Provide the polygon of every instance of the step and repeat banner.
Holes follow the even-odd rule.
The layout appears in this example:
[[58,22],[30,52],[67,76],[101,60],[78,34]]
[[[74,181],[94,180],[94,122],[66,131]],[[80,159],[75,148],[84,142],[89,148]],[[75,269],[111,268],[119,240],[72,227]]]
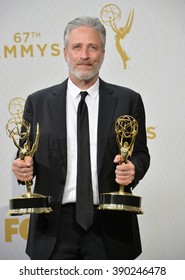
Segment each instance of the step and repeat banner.
[[17,216],[8,216],[9,200],[26,192],[25,186],[18,186],[11,170],[11,164],[16,152],[16,148],[6,131],[7,122],[23,109],[24,101],[29,94],[40,89],[62,82],[68,76],[68,71],[63,55],[63,32],[67,23],[76,17],[85,15],[98,17],[106,27],[107,33],[107,39],[105,60],[100,73],[101,78],[108,82],[132,88],[141,94],[145,105],[147,121],[147,132],[148,144],[151,156],[151,165],[147,174],[134,191],[135,195],[142,196],[142,206],[144,214],[138,215],[143,248],[143,252],[138,259],[174,260],[183,260],[185,256],[185,215],[184,211],[185,199],[185,174],[184,170],[185,138],[185,12],[185,0],[117,0],[113,1],[93,0],[0,0],[0,136],[0,160],[0,260],[28,260],[25,250],[29,220],[29,215]]

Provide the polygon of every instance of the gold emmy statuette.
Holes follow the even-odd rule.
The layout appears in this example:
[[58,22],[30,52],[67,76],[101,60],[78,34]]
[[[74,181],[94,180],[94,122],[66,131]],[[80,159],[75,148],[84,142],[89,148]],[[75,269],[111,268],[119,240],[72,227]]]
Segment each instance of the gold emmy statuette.
[[[9,107],[9,111],[13,118],[9,119],[6,125],[6,130],[8,135],[13,141],[13,142],[19,151],[19,156],[21,160],[24,160],[25,156],[29,156],[33,157],[38,147],[39,139],[39,124],[37,124],[37,129],[35,139],[35,141],[31,147],[30,142],[30,126],[22,117],[22,105],[19,101],[23,102],[21,98],[15,98],[10,102]],[[53,211],[50,206],[50,197],[45,196],[40,194],[32,193],[31,188],[33,181],[32,180],[28,181],[25,181],[27,192],[19,197],[11,199],[9,202],[9,208],[8,215],[14,216],[18,215],[35,213],[40,214],[45,213],[49,213]],[[24,143],[21,147],[21,142]]]
[[[132,194],[124,191],[124,185],[120,185],[118,192],[104,193],[100,194],[100,205],[98,206],[98,210],[115,210],[126,211],[138,214],[143,214],[143,210],[141,208],[141,197],[132,195]],[[132,155],[133,150],[134,146],[135,138],[138,132],[138,123],[133,117],[128,115],[124,115],[119,117],[116,121],[115,126],[115,130],[117,142],[118,143],[122,160],[121,162],[127,163],[128,157]]]

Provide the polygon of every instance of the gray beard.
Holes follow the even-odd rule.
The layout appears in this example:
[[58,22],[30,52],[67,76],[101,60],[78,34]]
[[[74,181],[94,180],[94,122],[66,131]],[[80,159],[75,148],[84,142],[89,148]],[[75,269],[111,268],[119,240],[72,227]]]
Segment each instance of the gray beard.
[[67,63],[70,71],[77,79],[87,81],[92,79],[93,78],[98,74],[103,61],[103,58],[102,60],[96,67],[95,69],[87,73],[82,73],[76,69],[73,68],[71,64],[69,59],[67,57]]
[[76,69],[70,68],[70,71],[77,79],[87,81],[93,78],[99,71],[99,69],[97,70],[96,68],[95,70],[88,73],[81,73]]

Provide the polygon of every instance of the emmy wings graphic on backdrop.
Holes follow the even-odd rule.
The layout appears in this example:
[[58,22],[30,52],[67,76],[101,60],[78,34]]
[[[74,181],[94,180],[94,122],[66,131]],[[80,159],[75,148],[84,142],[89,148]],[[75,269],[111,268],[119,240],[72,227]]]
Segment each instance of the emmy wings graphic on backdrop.
[[25,99],[20,97],[17,97],[13,99],[9,102],[8,108],[9,112],[10,113],[12,117],[19,119],[22,119],[23,111],[24,109]]
[[111,26],[112,30],[116,33],[115,37],[116,45],[117,50],[121,57],[123,62],[123,66],[125,70],[127,67],[127,62],[130,58],[127,54],[125,50],[123,48],[121,44],[121,40],[124,40],[127,34],[129,33],[132,26],[134,15],[134,10],[130,11],[127,21],[125,26],[123,27],[118,28],[115,22],[121,18],[121,11],[120,9],[117,5],[113,4],[106,4],[102,9],[100,13],[100,17],[103,23],[107,25]]

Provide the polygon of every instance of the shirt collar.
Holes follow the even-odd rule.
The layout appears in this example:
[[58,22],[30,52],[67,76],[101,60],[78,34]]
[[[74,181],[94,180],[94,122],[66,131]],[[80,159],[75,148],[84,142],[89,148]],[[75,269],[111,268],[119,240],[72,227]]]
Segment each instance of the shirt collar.
[[[75,99],[77,98],[82,90],[75,85],[71,80],[72,79],[68,78],[68,82],[67,89],[69,94]],[[95,99],[97,96],[99,92],[99,78],[98,78],[94,85],[93,85],[89,88],[86,90],[91,98]]]

